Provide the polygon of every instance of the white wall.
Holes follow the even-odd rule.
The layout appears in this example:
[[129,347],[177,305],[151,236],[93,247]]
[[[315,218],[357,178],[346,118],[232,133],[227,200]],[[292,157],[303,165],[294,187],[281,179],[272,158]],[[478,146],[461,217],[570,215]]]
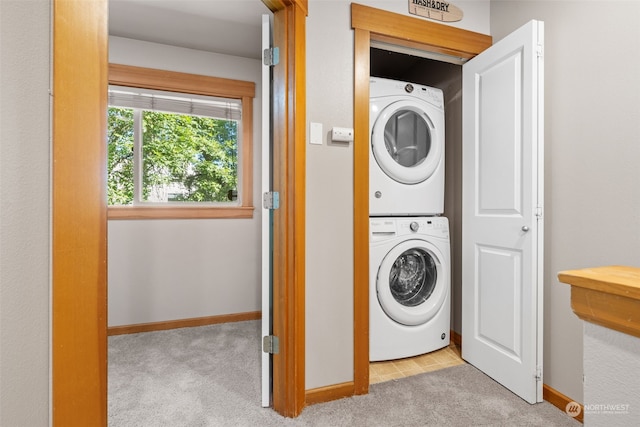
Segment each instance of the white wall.
[[585,407],[584,420],[585,425],[603,427],[621,427],[635,425],[640,417],[640,338],[588,322],[584,322],[584,403]]
[[[331,144],[325,139],[323,145],[307,145],[306,294],[306,390],[353,380],[353,145]],[[331,1],[310,0],[307,22],[307,121],[322,123],[325,136],[332,127],[353,127],[353,32],[351,28],[350,0]],[[455,3],[464,10],[465,18],[454,25],[473,31],[489,33],[489,1],[460,2]],[[365,0],[357,3],[408,15],[407,1],[385,1]]]
[[47,426],[49,418],[49,273],[50,249],[49,244],[50,110],[49,106],[50,70],[50,5],[48,0],[16,1],[1,0],[0,5],[0,426]]
[[261,68],[259,60],[216,54],[117,37],[109,37],[109,62],[256,82],[256,95],[253,106],[254,117],[253,160],[253,201],[256,208],[252,219],[141,220],[110,220],[108,226],[108,270],[109,326],[124,325],[255,311],[261,310],[260,220],[262,212],[260,191],[261,121]]
[[589,1],[555,2],[525,1],[491,1],[491,30],[495,42],[531,19],[545,21],[545,276],[544,383],[579,402],[583,400],[582,381],[582,325],[570,309],[570,286],[558,282],[557,273],[562,270],[617,264],[638,266],[640,249],[640,145],[638,141],[640,130],[640,57],[635,53],[640,52],[640,2],[624,1],[607,1],[605,6]]

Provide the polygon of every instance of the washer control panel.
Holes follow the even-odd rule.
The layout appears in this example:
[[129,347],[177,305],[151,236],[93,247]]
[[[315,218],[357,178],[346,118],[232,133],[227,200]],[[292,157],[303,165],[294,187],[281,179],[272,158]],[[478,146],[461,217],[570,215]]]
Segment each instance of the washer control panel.
[[410,235],[426,235],[436,237],[445,238],[449,238],[449,226],[448,219],[445,217],[382,217],[378,218],[370,218],[370,235],[371,241],[383,240],[397,236]]
[[418,234],[442,237],[448,237],[449,233],[448,219],[444,217],[422,217],[418,218],[400,218],[396,220],[399,235]]

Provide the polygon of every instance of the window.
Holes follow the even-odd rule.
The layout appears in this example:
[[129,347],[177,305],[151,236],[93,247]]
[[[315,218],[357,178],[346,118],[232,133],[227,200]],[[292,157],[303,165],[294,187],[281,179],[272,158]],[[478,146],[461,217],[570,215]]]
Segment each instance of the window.
[[111,64],[109,70],[108,146],[108,176],[109,218],[248,218],[253,216],[252,195],[252,105],[255,89],[255,83]]
[[204,203],[235,204],[239,171],[237,165],[239,141],[238,126],[241,119],[241,102],[231,99],[196,97],[178,97],[175,93],[111,86],[109,90],[108,131],[108,205],[137,205],[147,203]]

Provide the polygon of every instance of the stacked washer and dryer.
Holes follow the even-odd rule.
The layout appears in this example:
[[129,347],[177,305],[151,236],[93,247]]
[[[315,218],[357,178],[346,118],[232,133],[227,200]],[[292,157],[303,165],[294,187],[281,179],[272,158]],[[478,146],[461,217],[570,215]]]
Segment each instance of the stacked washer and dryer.
[[370,361],[390,360],[414,356],[443,348],[449,344],[450,320],[450,248],[448,219],[444,217],[444,177],[445,127],[443,94],[440,89],[400,81],[370,77],[370,180]]

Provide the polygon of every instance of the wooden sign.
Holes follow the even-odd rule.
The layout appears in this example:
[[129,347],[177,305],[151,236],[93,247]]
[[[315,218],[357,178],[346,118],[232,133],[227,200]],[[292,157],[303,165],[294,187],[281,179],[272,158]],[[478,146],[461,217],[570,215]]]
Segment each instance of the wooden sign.
[[408,0],[409,8],[409,13],[419,16],[444,22],[451,22],[460,21],[463,16],[462,10],[449,2],[441,0]]

